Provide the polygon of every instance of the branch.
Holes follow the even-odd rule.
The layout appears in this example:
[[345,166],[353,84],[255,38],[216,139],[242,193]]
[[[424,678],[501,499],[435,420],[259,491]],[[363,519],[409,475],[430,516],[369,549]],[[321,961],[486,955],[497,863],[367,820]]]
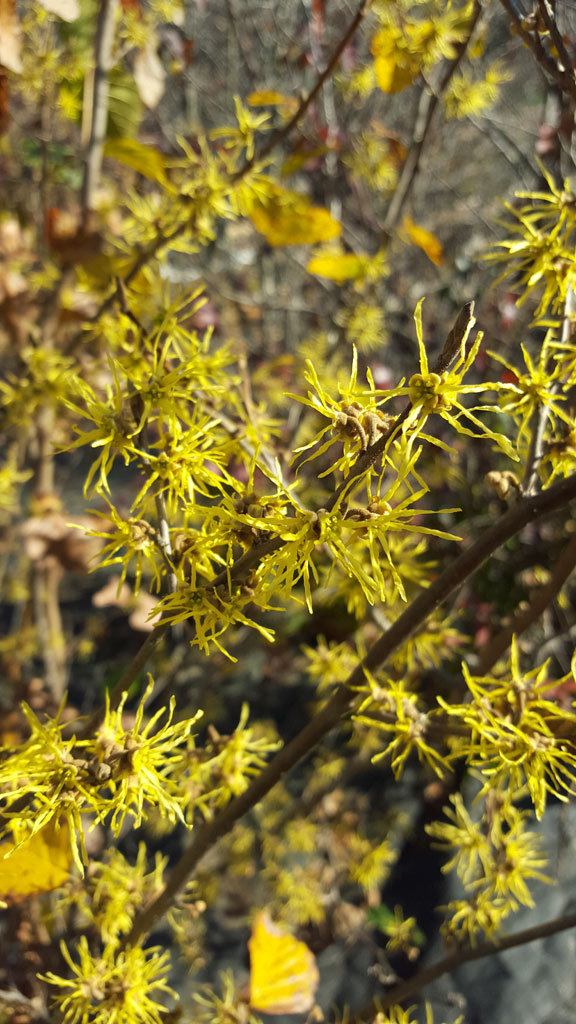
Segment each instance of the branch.
[[551,77],[558,87],[574,101],[576,101],[576,81],[570,69],[571,65],[569,58],[567,66],[561,68],[544,47],[536,25],[533,35],[527,27],[527,19],[520,18],[514,8],[512,0],[501,0],[502,5],[506,11],[515,31],[520,37],[522,41],[533,54],[537,62],[544,72]]
[[[266,556],[282,548],[285,542],[281,537],[274,537],[256,543],[235,561],[233,565],[224,569],[214,578],[206,582],[205,587],[213,589],[247,577],[250,570]],[[385,434],[361,456],[354,467],[354,472],[338,489],[327,504],[328,510],[332,509],[343,494],[359,481],[366,471],[382,453],[407,417],[412,407],[410,402]],[[109,694],[109,707],[115,708],[125,692],[136,678],[168,627],[162,621],[156,627]],[[473,320],[474,302],[469,302],[463,307],[446,339],[441,353],[434,367],[434,372],[442,373],[448,368],[455,358]],[[97,729],[106,710],[101,705],[91,716],[81,732],[82,737],[88,736]],[[233,432],[234,424],[219,411],[218,415],[226,430]],[[273,474],[277,472],[269,463],[266,455],[263,451],[260,456]],[[248,443],[248,451],[253,454],[252,446]]]
[[376,1013],[412,997],[426,986],[440,977],[454,970],[465,963],[484,958],[555,934],[576,927],[576,912],[541,924],[501,939],[484,943],[474,948],[463,949],[449,955],[419,972],[412,978],[395,986],[362,1011],[355,1017],[356,1021],[373,1020]]
[[[127,692],[138,676],[155,650],[168,628],[168,624],[160,622],[148,636],[109,694],[109,703],[111,708],[116,708],[121,700],[123,693]],[[104,713],[104,708],[100,707],[94,712],[84,724],[78,735],[78,740],[91,736],[100,726]]]
[[99,183],[106,133],[108,113],[108,76],[113,62],[112,53],[113,49],[115,20],[118,0],[100,0],[100,4],[95,41],[95,61],[90,133],[86,156],[81,200],[82,212],[82,224],[85,228],[89,213],[93,209],[95,193]]
[[576,532],[567,544],[555,565],[549,581],[537,590],[535,595],[528,607],[515,615],[510,624],[502,629],[496,636],[489,640],[481,652],[475,673],[480,676],[487,675],[494,665],[510,646],[513,635],[518,636],[525,632],[543,613],[556,596],[570,575],[576,567]]
[[360,698],[354,690],[365,682],[365,671],[379,669],[437,607],[455,591],[500,547],[527,525],[557,510],[576,498],[576,474],[538,495],[525,498],[509,510],[451,563],[427,589],[423,591],[372,647],[365,658],[351,674],[347,682],[339,687],[329,701],[307,724],[296,737],[283,748],[242,794],[236,797],[213,819],[197,829],[190,844],[170,873],[161,892],[135,919],[125,944],[132,944],[148,932],[168,910],[175,896],[184,886],[198,862],[215,843],[228,832],[239,819],[263,799],[282,777],[314,749],[353,707]]
[[[570,69],[573,68],[573,60],[570,56],[566,48],[562,34],[559,30],[555,16],[549,0],[538,0],[538,6],[544,22],[550,34],[551,40],[561,62],[559,69],[570,76]],[[570,79],[573,83],[573,74]]]

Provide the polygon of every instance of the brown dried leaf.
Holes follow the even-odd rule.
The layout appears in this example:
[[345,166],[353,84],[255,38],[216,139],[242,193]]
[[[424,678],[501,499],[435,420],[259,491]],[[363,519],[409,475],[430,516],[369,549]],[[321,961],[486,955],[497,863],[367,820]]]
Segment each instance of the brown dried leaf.
[[78,0],[39,0],[40,5],[46,10],[67,22],[71,22],[77,19],[80,14],[80,10]]
[[120,577],[116,576],[112,576],[104,586],[92,596],[92,605],[97,608],[112,607],[116,607],[124,609],[130,605],[133,599],[133,594],[131,589],[126,582],[123,582],[119,589],[120,581]]
[[157,41],[154,37],[136,56],[134,64],[134,79],[140,98],[146,107],[153,109],[158,105],[164,93],[166,74],[157,52]]
[[0,0],[0,64],[18,74],[22,69],[20,54],[20,27],[15,0]]
[[106,521],[96,517],[84,515],[75,516],[65,515],[59,512],[50,512],[42,516],[31,516],[21,527],[26,555],[33,562],[45,567],[55,563],[65,570],[86,573],[94,567],[94,559],[104,545],[104,539],[90,535],[86,531],[93,529],[106,530]]

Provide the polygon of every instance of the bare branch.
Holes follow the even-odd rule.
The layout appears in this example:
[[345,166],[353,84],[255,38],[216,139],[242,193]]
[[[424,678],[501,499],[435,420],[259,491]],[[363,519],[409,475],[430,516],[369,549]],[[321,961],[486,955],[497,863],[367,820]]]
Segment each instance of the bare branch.
[[513,636],[519,636],[538,620],[546,609],[556,597],[560,590],[576,567],[576,534],[574,534],[558,559],[548,582],[537,590],[533,599],[527,607],[515,615],[510,624],[504,628],[486,644],[480,653],[480,657],[474,673],[480,676],[486,675],[510,646]]
[[546,50],[541,39],[536,22],[532,31],[528,26],[528,19],[521,19],[518,15],[511,0],[501,0],[502,5],[506,11],[512,25],[524,44],[530,49],[541,68],[557,84],[560,89],[574,101],[576,101],[576,82],[570,61],[566,67],[561,67]]
[[541,924],[509,936],[484,943],[475,947],[458,950],[419,972],[411,979],[394,986],[384,995],[378,996],[377,1004],[372,1004],[355,1016],[356,1021],[372,1020],[377,1010],[385,1010],[389,1007],[412,997],[432,982],[444,975],[451,972],[463,964],[487,957],[555,934],[576,927],[576,912]]
[[90,131],[90,135],[85,160],[85,167],[81,201],[82,211],[82,223],[85,228],[88,215],[93,208],[95,193],[99,183],[106,133],[108,110],[108,77],[112,64],[115,21],[118,0],[100,0],[100,4],[95,41],[95,61]]

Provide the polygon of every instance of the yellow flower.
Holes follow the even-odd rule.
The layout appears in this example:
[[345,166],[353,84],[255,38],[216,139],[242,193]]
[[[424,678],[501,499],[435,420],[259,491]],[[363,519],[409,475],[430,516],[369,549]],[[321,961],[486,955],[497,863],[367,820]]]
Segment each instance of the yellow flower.
[[86,936],[81,936],[77,949],[79,962],[74,961],[65,943],[61,943],[62,954],[72,973],[73,978],[64,978],[50,971],[39,978],[62,990],[54,998],[63,1016],[63,1024],[162,1024],[167,1009],[166,1000],[159,1002],[155,993],[161,993],[172,1001],[178,998],[165,980],[169,965],[169,954],[156,947],[143,950],[139,945],[118,951],[114,942],[107,943],[100,957],[90,951]]

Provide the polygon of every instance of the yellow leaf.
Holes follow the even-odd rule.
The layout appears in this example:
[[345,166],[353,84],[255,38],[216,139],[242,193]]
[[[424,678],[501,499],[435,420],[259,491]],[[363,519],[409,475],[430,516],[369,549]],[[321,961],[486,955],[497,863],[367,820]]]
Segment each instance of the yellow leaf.
[[421,70],[421,62],[417,55],[413,53],[408,49],[406,41],[401,30],[390,27],[379,30],[373,39],[371,48],[374,56],[374,69],[378,85],[383,92],[393,94],[400,92],[411,85]]
[[427,256],[435,265],[439,266],[443,264],[443,248],[441,243],[435,235],[418,225],[409,217],[405,215],[403,223],[403,229],[406,234],[413,243],[424,251]]
[[310,204],[307,198],[301,194],[283,189],[277,185],[268,184],[268,195],[253,202],[248,214],[255,228],[265,236],[271,246],[311,244],[332,240],[341,234],[341,224],[334,219],[327,209]]
[[249,942],[251,971],[250,976],[250,1005],[254,1010],[268,1014],[283,1014],[308,1013],[315,1004],[315,995],[319,980],[319,974],[314,955],[308,947],[273,923],[268,914],[264,912],[257,915],[254,921],[251,938]]
[[117,160],[124,165],[132,168],[144,176],[156,181],[164,181],[166,177],[165,159],[162,153],[152,147],[147,146],[131,138],[120,138],[116,139],[110,139],[105,143],[104,156]]
[[316,256],[311,259],[307,265],[307,271],[314,274],[341,283],[347,280],[357,280],[365,277],[369,269],[370,257],[366,255],[359,255],[350,253],[330,254]]
[[281,93],[270,90],[263,90],[250,93],[247,98],[248,105],[257,107],[260,106],[281,105],[290,100],[291,98]]
[[59,827],[53,821],[19,846],[13,842],[0,843],[0,901],[11,905],[20,902],[30,896],[58,888],[68,878],[73,859],[68,826],[64,823]]

